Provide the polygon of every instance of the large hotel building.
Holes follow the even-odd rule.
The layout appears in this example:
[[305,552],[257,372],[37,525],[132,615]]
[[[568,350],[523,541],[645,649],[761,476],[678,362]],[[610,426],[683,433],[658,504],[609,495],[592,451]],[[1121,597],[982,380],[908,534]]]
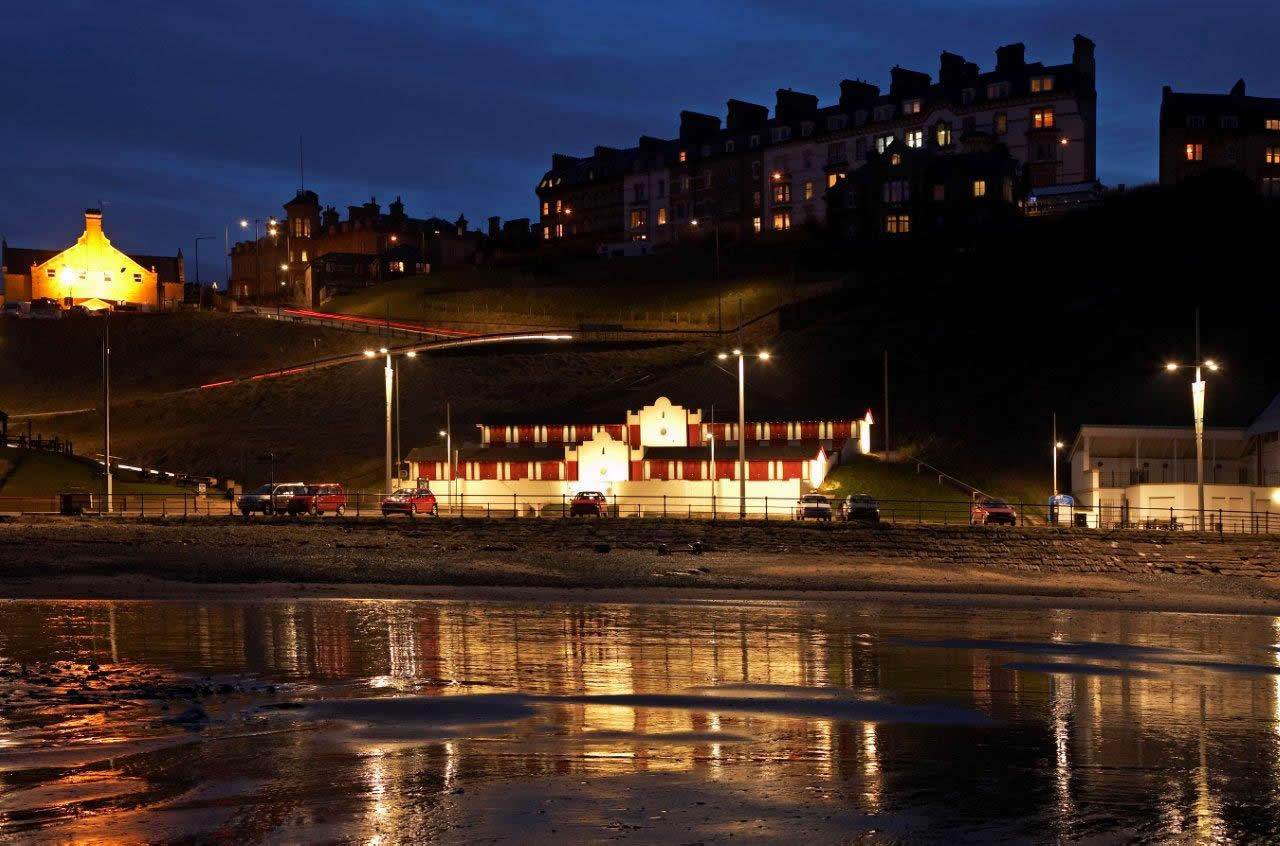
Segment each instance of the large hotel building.
[[838,102],[820,107],[817,96],[781,88],[772,115],[766,106],[730,99],[725,117],[682,111],[677,138],[643,137],[629,148],[596,147],[590,156],[555,155],[537,187],[541,239],[582,247],[629,240],[671,242],[697,224],[712,224],[729,233],[784,231],[827,219],[826,192],[876,152],[917,147],[943,155],[964,151],[970,138],[1001,146],[1016,162],[1030,203],[1039,189],[1047,195],[1096,181],[1096,104],[1094,42],[1076,34],[1070,63],[1051,65],[1026,61],[1023,43],[997,48],[995,67],[987,72],[956,54],[942,52],[937,80],[922,72],[893,67],[888,92],[866,81],[841,81]]

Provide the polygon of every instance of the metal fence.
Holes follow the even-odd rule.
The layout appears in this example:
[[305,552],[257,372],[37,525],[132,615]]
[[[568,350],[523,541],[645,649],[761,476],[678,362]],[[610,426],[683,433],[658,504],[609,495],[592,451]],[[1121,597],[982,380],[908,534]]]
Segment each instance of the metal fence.
[[[652,519],[795,521],[825,521],[827,510],[786,497],[767,497],[609,496],[599,509],[574,507],[572,495],[551,496],[439,494],[434,511],[424,506],[412,515],[399,508],[385,509],[383,493],[347,492],[340,509],[332,502],[315,517],[418,519],[437,517],[461,519]],[[1035,528],[1050,526],[1073,529],[1125,529],[1162,532],[1202,530],[1221,533],[1280,534],[1280,503],[1265,502],[1251,511],[1207,507],[1202,525],[1197,508],[1114,506],[1052,506],[1013,502],[1014,525]],[[109,509],[102,509],[101,493],[79,493],[0,497],[0,514],[109,514],[124,517],[217,517],[242,519],[316,519],[304,513],[290,515],[287,503],[281,503],[276,513],[243,515],[239,500],[220,493],[113,494]],[[891,524],[958,525],[1007,522],[1009,514],[997,512],[987,515],[964,500],[878,500],[878,521]],[[834,521],[846,520],[846,501],[830,498],[830,517]],[[864,507],[849,518],[856,521],[872,521]]]

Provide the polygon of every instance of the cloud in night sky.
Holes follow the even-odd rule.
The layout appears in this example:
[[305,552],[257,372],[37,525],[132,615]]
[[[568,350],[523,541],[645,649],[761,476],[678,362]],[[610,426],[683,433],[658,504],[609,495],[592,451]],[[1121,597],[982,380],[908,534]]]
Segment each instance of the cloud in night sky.
[[1077,31],[1097,41],[1100,179],[1109,184],[1150,182],[1155,178],[1160,87],[1225,92],[1239,76],[1249,81],[1250,93],[1280,95],[1274,68],[1274,9],[1261,2],[1198,4],[1082,0],[1067,5],[1001,0],[876,4],[695,0],[677,4],[504,0],[476,3],[387,0],[177,3],[148,0],[47,0],[5,6],[6,47],[0,53],[5,119],[0,124],[0,229],[11,245],[61,247],[80,233],[82,208],[104,202],[108,235],[127,251],[159,253],[182,249],[190,261],[195,234],[216,235],[202,250],[202,277],[221,279],[223,225],[241,217],[276,215],[298,186],[298,136],[305,135],[306,185],[339,210],[375,195],[384,206],[399,194],[413,216],[465,214],[477,226],[489,215],[530,216],[536,212],[533,188],[554,153],[587,154],[594,145],[631,146],[641,134],[674,136],[682,107],[721,115],[730,96],[773,106],[775,89],[789,86],[834,102],[842,78],[863,78],[886,87],[894,63],[936,75],[940,51],[957,52],[989,70],[997,45],[1023,40],[1029,61],[1067,63]]

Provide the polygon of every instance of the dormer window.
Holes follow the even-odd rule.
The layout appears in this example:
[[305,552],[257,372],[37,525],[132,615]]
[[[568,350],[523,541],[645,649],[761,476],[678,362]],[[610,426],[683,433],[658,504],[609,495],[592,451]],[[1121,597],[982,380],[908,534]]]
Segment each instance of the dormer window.
[[771,132],[771,140],[775,143],[783,142],[790,139],[791,135],[791,126],[780,126],[778,127],[774,127]]
[[893,116],[893,107],[890,103],[885,105],[877,106],[874,110],[873,119],[876,121],[882,121],[891,119]]
[[1030,89],[1031,93],[1045,93],[1053,91],[1054,87],[1054,76],[1038,76],[1030,78]]
[[922,100],[918,98],[904,100],[902,104],[902,114],[906,115],[919,114],[922,107]]
[[843,129],[847,124],[848,117],[845,114],[827,116],[826,125],[827,130],[832,131]]
[[1009,96],[1010,84],[1008,81],[990,82],[986,87],[986,97],[990,100],[1007,98]]
[[1280,131],[1280,117],[1276,118],[1269,118],[1265,120],[1265,129],[1268,131]]
[[687,162],[687,151],[681,150],[678,154],[678,162],[683,163]]
[[749,143],[749,147],[752,149],[757,149],[760,145],[760,137],[757,133],[750,136]]

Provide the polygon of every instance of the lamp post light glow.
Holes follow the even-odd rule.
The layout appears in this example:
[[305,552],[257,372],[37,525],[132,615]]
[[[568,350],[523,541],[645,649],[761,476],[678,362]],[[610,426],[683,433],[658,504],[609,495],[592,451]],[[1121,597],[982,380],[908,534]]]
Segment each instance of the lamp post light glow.
[[[740,519],[745,520],[746,512],[746,477],[747,471],[745,457],[745,358],[742,349],[733,349],[731,354],[737,358],[738,400],[738,466],[740,509]],[[766,351],[760,351],[757,357],[763,361],[770,360],[770,354]],[[716,357],[721,360],[727,359],[730,354],[721,352]]]
[[[1194,367],[1195,379],[1192,385],[1193,415],[1195,432],[1198,512],[1198,529],[1202,532],[1205,528],[1204,487],[1204,423],[1206,384],[1202,376],[1202,367],[1213,372],[1220,371],[1221,365],[1213,359],[1200,359],[1199,307],[1195,311],[1195,364],[1185,367]],[[1165,365],[1166,371],[1173,372],[1185,366],[1170,362]]]

